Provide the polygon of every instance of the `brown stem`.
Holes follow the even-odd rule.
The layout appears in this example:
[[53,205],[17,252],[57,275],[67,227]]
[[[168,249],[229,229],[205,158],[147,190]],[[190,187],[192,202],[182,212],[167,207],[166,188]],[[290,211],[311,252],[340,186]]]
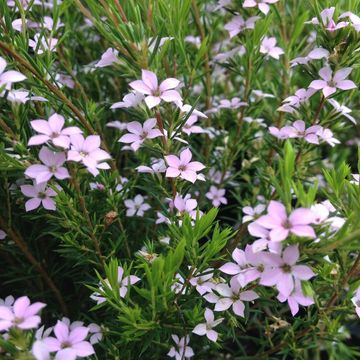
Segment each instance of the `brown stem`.
[[128,23],[128,20],[124,11],[120,3],[119,4],[119,0],[114,0],[114,2],[117,8],[124,23]]
[[321,111],[323,108],[324,107],[326,98],[322,95],[319,105],[319,106],[316,112],[313,120],[312,121],[311,125],[314,125],[317,121]]
[[21,251],[32,265],[33,265],[36,270],[41,276],[54,294],[63,312],[66,316],[68,314],[68,310],[66,305],[62,297],[61,293],[54,283],[41,263],[37,261],[31,252],[27,244],[24,240],[19,232],[8,225],[7,221],[0,216],[0,226],[14,242]]

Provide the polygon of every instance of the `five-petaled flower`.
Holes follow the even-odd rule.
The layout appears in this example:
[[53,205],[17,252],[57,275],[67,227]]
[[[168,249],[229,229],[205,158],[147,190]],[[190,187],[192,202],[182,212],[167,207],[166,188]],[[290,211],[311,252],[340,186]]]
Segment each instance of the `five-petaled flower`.
[[28,144],[30,146],[43,144],[51,141],[53,145],[63,148],[67,149],[70,145],[70,135],[79,134],[83,132],[77,127],[73,127],[63,128],[65,122],[64,117],[56,113],[49,117],[48,121],[40,119],[31,121],[30,123],[33,129],[37,131],[40,135],[35,135],[30,138]]
[[38,164],[32,165],[26,169],[25,174],[31,178],[35,179],[36,183],[40,183],[49,181],[53,176],[60,180],[71,177],[70,176],[67,169],[62,166],[66,161],[66,157],[65,153],[61,152],[55,152],[46,147],[42,147],[39,153],[39,157],[43,164]]
[[144,212],[150,209],[151,207],[149,204],[145,203],[143,195],[137,194],[134,199],[128,199],[124,201],[125,206],[127,207],[126,216],[130,217],[134,216],[138,216],[140,217],[144,216]]
[[52,188],[48,187],[46,182],[38,183],[34,182],[34,185],[21,185],[21,192],[27,197],[31,198],[25,204],[25,208],[27,212],[28,212],[37,208],[42,204],[45,209],[50,210],[56,210],[55,201],[50,197],[54,197],[58,194]]
[[193,183],[198,179],[204,180],[202,176],[197,174],[197,172],[205,168],[203,164],[197,161],[191,162],[192,156],[191,151],[187,148],[180,153],[180,158],[175,155],[168,155],[164,157],[168,165],[166,173],[166,177],[174,178],[179,176],[183,179],[189,181]]
[[13,327],[25,330],[37,328],[41,322],[41,318],[38,314],[40,310],[46,306],[44,303],[38,302],[31,304],[29,299],[26,295],[17,299],[14,303],[12,307],[9,307],[4,305],[0,306],[0,332],[5,330],[6,331]]
[[269,236],[272,241],[284,241],[289,235],[291,233],[297,236],[315,238],[316,236],[314,230],[310,225],[314,220],[314,215],[310,209],[303,208],[299,208],[295,210],[288,216],[284,205],[277,201],[271,201],[267,210],[267,214],[262,216],[255,222],[269,230],[271,230]]
[[225,318],[220,318],[215,320],[213,311],[211,309],[207,308],[206,307],[205,313],[205,317],[206,323],[202,323],[197,325],[193,330],[192,332],[200,336],[202,336],[206,335],[208,339],[214,342],[216,342],[218,337],[218,334],[213,328],[220,324],[224,319]]
[[146,70],[142,70],[142,80],[138,80],[134,81],[129,84],[131,88],[140,93],[146,95],[145,102],[149,109],[151,109],[156,106],[160,104],[161,100],[163,100],[166,102],[181,102],[182,100],[180,93],[175,89],[180,83],[180,81],[174,78],[168,78],[159,85],[158,80],[156,74],[150,71]]
[[187,335],[179,339],[178,335],[170,335],[175,343],[175,346],[171,347],[171,348],[167,355],[170,357],[175,357],[175,360],[181,360],[188,359],[194,356],[194,354],[193,349],[189,346],[188,346],[190,339],[189,335]]
[[122,136],[119,140],[119,142],[127,143],[131,143],[131,147],[132,147],[134,151],[137,151],[146,139],[153,139],[163,135],[159,129],[153,129],[156,125],[156,118],[152,118],[145,121],[142,126],[140,122],[135,121],[128,123],[127,128],[129,133]]
[[309,87],[318,90],[322,90],[324,96],[328,97],[336,92],[337,89],[344,90],[348,90],[352,89],[357,88],[356,84],[352,81],[346,79],[352,71],[351,67],[344,68],[336,71],[334,75],[332,69],[328,66],[321,68],[319,74],[322,80],[316,80],[312,81]]

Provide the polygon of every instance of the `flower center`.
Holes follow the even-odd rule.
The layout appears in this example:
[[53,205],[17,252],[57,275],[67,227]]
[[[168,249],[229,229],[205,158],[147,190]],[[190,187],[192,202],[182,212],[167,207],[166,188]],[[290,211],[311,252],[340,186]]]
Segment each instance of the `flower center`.
[[45,199],[46,198],[46,194],[43,192],[39,192],[38,194],[38,198],[41,199]]
[[291,266],[287,264],[284,264],[282,267],[283,272],[286,273],[291,273]]
[[289,220],[288,219],[286,220],[282,223],[283,228],[288,229],[289,229],[291,228],[291,224]]
[[186,171],[186,165],[180,165],[178,169],[181,171]]
[[13,321],[14,324],[17,325],[21,324],[24,320],[22,317],[16,317]]
[[80,151],[79,154],[81,157],[86,157],[88,154],[88,152],[82,151]]
[[49,166],[49,168],[48,168],[51,173],[55,173],[57,170],[57,168],[54,164],[53,166]]
[[52,138],[60,137],[59,136],[60,134],[58,132],[54,132],[49,136]]
[[61,347],[62,349],[66,348],[70,348],[71,347],[71,343],[67,341],[64,341],[66,342],[61,343]]
[[148,132],[144,132],[140,135],[140,139],[143,140],[147,138],[148,134]]

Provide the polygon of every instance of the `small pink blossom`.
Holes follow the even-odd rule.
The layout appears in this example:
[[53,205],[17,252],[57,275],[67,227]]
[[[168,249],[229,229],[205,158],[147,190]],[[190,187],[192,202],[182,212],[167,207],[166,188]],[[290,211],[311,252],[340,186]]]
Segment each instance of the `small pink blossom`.
[[179,339],[180,338],[176,335],[171,335],[172,338],[175,343],[175,346],[171,347],[170,351],[168,352],[167,356],[171,357],[175,357],[175,360],[180,360],[189,359],[194,356],[194,354],[193,349],[189,346],[188,346],[190,339],[188,335],[183,337]]
[[252,301],[260,297],[253,291],[242,291],[241,285],[236,277],[233,277],[230,281],[230,286],[226,284],[220,284],[216,285],[215,291],[221,296],[218,296],[212,293],[205,295],[205,299],[211,303],[215,303],[214,311],[225,311],[231,307],[234,313],[239,316],[244,317],[244,313],[245,307],[243,301]]
[[251,246],[253,252],[255,253],[264,250],[268,250],[273,253],[280,253],[282,248],[281,242],[273,241],[269,238],[270,231],[262,226],[255,222],[248,224],[248,230],[249,234],[257,238]]
[[360,317],[360,287],[358,287],[356,291],[354,296],[353,296],[351,300],[352,300],[352,301],[355,306],[355,310],[358,316]]
[[310,297],[303,294],[301,287],[301,282],[299,281],[295,281],[295,284],[294,289],[291,294],[287,297],[280,293],[278,294],[277,298],[280,302],[284,302],[287,301],[291,311],[292,315],[294,316],[298,313],[299,309],[299,305],[305,306],[309,306],[313,304],[314,304],[314,299]]
[[249,206],[244,207],[242,210],[245,215],[243,217],[242,221],[243,223],[251,221],[257,218],[264,212],[266,208],[265,205],[261,204],[257,205],[253,208]]
[[63,117],[56,113],[49,117],[48,121],[44,120],[34,120],[30,122],[33,129],[37,131],[40,135],[33,136],[29,139],[28,146],[44,144],[49,141],[51,141],[53,145],[63,148],[67,149],[70,145],[70,135],[79,134],[83,132],[77,127],[73,127],[63,128],[65,121]]
[[125,95],[122,101],[120,102],[114,103],[111,107],[111,109],[123,108],[127,108],[136,107],[144,100],[144,95],[141,93],[136,92],[132,92],[130,93]]
[[118,50],[112,48],[108,48],[105,52],[106,53],[102,54],[101,58],[95,65],[95,67],[100,68],[106,67],[119,62],[118,55]]
[[270,9],[270,8],[269,4],[273,4],[278,2],[280,0],[245,0],[243,4],[244,9],[245,8],[258,7],[260,11],[266,15],[267,15]]
[[140,173],[147,173],[154,174],[161,173],[165,172],[167,167],[166,166],[165,161],[162,159],[152,159],[151,167],[142,165],[135,168]]
[[267,211],[267,214],[262,216],[255,221],[260,225],[270,230],[271,230],[269,236],[272,241],[283,241],[291,234],[302,237],[306,237],[315,238],[316,236],[313,228],[309,226],[314,220],[314,215],[310,209],[300,208],[293,211],[288,217],[285,206],[281,203],[277,201],[270,201]]
[[283,102],[283,104],[278,110],[278,111],[289,112],[287,113],[292,113],[297,109],[304,103],[308,101],[310,98],[316,91],[315,89],[310,88],[308,89],[300,89],[295,92],[295,95],[287,97]]
[[296,120],[290,127],[286,127],[290,134],[293,130],[294,135],[290,137],[293,137],[302,138],[309,143],[314,144],[319,144],[319,140],[317,134],[317,133],[321,128],[322,127],[318,125],[314,125],[306,129],[305,128],[305,122],[302,120]]
[[78,326],[71,330],[67,324],[59,320],[55,326],[53,331],[56,337],[48,337],[42,340],[49,352],[56,352],[56,359],[61,359],[74,360],[78,357],[87,357],[95,353],[92,345],[87,341],[85,340],[88,335],[89,331],[87,327],[82,326]]
[[37,34],[34,36],[34,40],[29,39],[29,46],[35,51],[37,55],[40,55],[48,51],[52,52],[56,51],[56,47],[58,42],[58,39],[50,37],[48,38],[41,34]]
[[190,182],[195,183],[196,180],[200,178],[197,172],[205,168],[203,164],[197,161],[191,162],[192,156],[191,151],[187,148],[180,153],[180,158],[175,155],[169,155],[165,156],[165,161],[167,162],[168,166],[166,173],[166,177],[170,177],[172,178],[179,177]]
[[251,17],[246,20],[245,21],[243,17],[239,15],[234,17],[231,21],[224,26],[225,30],[229,31],[230,38],[234,37],[235,36],[241,32],[247,29],[254,29],[256,21],[260,19],[260,17],[259,16],[255,16]]
[[237,109],[244,106],[248,106],[248,103],[241,101],[240,98],[236,97],[235,97],[230,100],[225,99],[221,100],[218,106],[218,109],[223,109],[221,108],[228,109]]
[[[343,22],[336,23],[333,18],[335,10],[335,7],[330,7],[332,8],[327,8],[323,10],[320,14],[322,24],[326,29],[327,31],[332,32],[333,32],[348,25],[350,23],[346,22],[342,21]],[[319,19],[315,17],[311,20],[304,23],[310,23],[316,25],[320,25],[320,23]]]
[[[141,280],[140,278],[134,275],[129,275],[125,277],[124,276],[124,270],[123,268],[119,266],[118,268],[117,275],[117,281],[119,289],[119,295],[122,299],[123,298],[125,297],[128,291],[128,286],[133,285]],[[95,292],[97,293],[93,293],[90,297],[91,299],[97,302],[97,305],[104,303],[106,299],[101,293]],[[108,278],[103,281],[105,282],[107,287],[111,288]],[[104,290],[102,286],[99,287],[100,292],[103,292]]]
[[80,134],[70,135],[71,147],[68,153],[68,160],[71,161],[80,162],[87,167],[88,171],[95,176],[99,174],[98,169],[109,169],[110,167],[108,163],[102,162],[111,158],[109,154],[105,151],[100,148],[101,141],[100,136],[96,135],[90,135],[85,138]]
[[43,309],[46,305],[46,304],[39,302],[32,304],[27,296],[24,296],[17,299],[11,307],[3,305],[0,306],[0,332],[7,331],[11,328],[18,328],[24,330],[33,329],[38,327],[41,321],[41,317],[37,315],[41,309]]
[[187,213],[194,219],[196,219],[197,212],[196,209],[198,204],[196,200],[191,198],[191,195],[186,195],[183,197],[178,194],[177,193],[173,202],[174,208],[178,211],[180,215],[184,215],[182,214]]
[[295,287],[295,281],[308,280],[315,276],[315,275],[311,268],[305,265],[296,265],[299,258],[299,254],[298,245],[293,245],[288,247],[283,251],[282,255],[275,254],[271,254],[271,261],[273,262],[273,266],[266,267],[260,280],[260,284],[266,286],[275,286],[282,295],[286,298],[292,293]]
[[19,72],[11,70],[4,72],[5,69],[7,64],[5,60],[1,57],[0,58],[0,93],[2,96],[2,90],[7,89],[5,90],[10,90],[11,88],[12,83],[20,82],[26,79],[26,76],[25,76]]
[[264,37],[261,44],[260,49],[260,53],[264,54],[278,60],[280,56],[280,55],[284,54],[284,52],[282,48],[276,46],[276,38],[274,37]]
[[215,207],[219,207],[221,204],[225,204],[225,206],[228,202],[225,196],[225,189],[221,189],[216,187],[212,185],[210,188],[209,192],[206,193],[205,196],[212,201],[212,205]]
[[39,153],[39,157],[43,164],[32,165],[26,169],[25,174],[31,178],[35,179],[36,183],[41,183],[49,181],[53,176],[60,180],[71,177],[70,176],[67,169],[61,165],[65,164],[66,157],[65,153],[61,152],[54,152],[46,147],[42,147]]
[[341,69],[336,71],[334,75],[330,67],[327,66],[320,69],[319,74],[322,80],[316,80],[312,81],[309,87],[318,90],[322,90],[324,96],[327,97],[335,93],[337,89],[344,90],[348,90],[352,89],[357,88],[354,82],[350,80],[346,80],[352,71],[351,67]]
[[7,234],[5,233],[6,232],[0,229],[0,240],[2,240],[6,238]]
[[204,133],[205,131],[204,129],[197,125],[193,125],[198,122],[198,116],[196,115],[190,115],[189,117],[181,129],[182,131],[183,132],[188,135],[199,133]]
[[344,116],[348,119],[354,124],[358,123],[357,122],[356,119],[352,116],[349,114],[353,111],[352,110],[343,104],[342,105],[334,99],[329,99],[328,101],[333,107],[336,113],[338,113]]
[[128,199],[124,201],[124,203],[127,209],[126,214],[126,216],[130,217],[134,216],[143,217],[145,212],[146,211],[150,209],[151,207],[150,205],[144,202],[144,198],[142,195],[138,194],[139,195],[136,195],[134,199]]
[[134,81],[129,84],[131,88],[140,93],[146,95],[145,102],[149,109],[151,109],[156,106],[160,104],[161,100],[168,102],[178,102],[182,101],[180,93],[175,89],[180,83],[180,81],[174,78],[169,78],[163,81],[159,87],[158,80],[156,74],[150,71],[146,70],[142,70],[142,80],[138,80]]
[[215,284],[211,281],[213,277],[213,268],[209,268],[203,271],[204,275],[200,274],[196,276],[192,276],[189,282],[192,286],[196,287],[196,289],[200,295],[204,295],[206,293],[210,292],[215,288]]
[[215,320],[213,311],[211,309],[207,308],[206,307],[205,313],[205,317],[206,323],[203,323],[196,325],[192,332],[200,336],[202,336],[206,335],[209,340],[215,342],[216,342],[218,337],[218,333],[214,330],[212,329],[214,328],[220,324],[224,319],[225,318],[220,318]]
[[40,183],[35,183],[35,181],[33,185],[21,185],[21,192],[27,197],[32,198],[25,203],[25,208],[27,212],[31,211],[37,208],[42,204],[43,207],[48,210],[56,210],[56,206],[54,200],[50,197],[54,197],[58,194],[52,188],[48,187],[46,182]]
[[157,137],[164,136],[159,129],[153,129],[156,125],[156,118],[152,118],[145,121],[143,125],[140,123],[135,121],[128,123],[127,128],[129,133],[122,136],[119,140],[119,142],[127,143],[131,143],[131,146],[135,152],[138,150],[145,140],[149,139],[153,139]]
[[317,135],[322,141],[327,143],[331,146],[334,147],[335,145],[340,143],[340,141],[334,137],[334,136],[333,132],[329,129],[322,128],[317,131]]

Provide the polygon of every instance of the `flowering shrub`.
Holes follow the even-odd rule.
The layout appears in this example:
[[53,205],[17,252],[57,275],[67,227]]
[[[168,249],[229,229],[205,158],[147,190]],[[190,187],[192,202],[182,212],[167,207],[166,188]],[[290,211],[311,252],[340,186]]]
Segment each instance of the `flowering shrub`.
[[0,0],[0,260],[0,357],[6,359],[66,360],[79,359],[222,359],[354,359],[359,357],[360,278],[360,158],[357,120],[359,116],[360,0],[345,1],[229,0]]

